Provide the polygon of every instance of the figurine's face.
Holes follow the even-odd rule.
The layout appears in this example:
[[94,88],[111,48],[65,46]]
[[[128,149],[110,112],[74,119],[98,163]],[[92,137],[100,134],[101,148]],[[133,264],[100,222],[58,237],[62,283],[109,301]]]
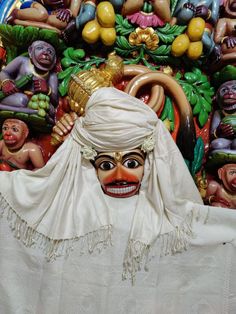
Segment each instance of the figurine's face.
[[111,153],[99,153],[96,158],[94,165],[97,172],[97,175],[102,187],[104,193],[110,196],[118,198],[123,198],[132,196],[138,193],[143,175],[144,171],[144,167],[145,157],[144,153],[138,149],[133,150],[121,152]]
[[217,99],[219,104],[223,110],[228,112],[230,113],[234,113],[236,110],[236,80],[232,80],[224,83],[220,86],[217,92]]
[[224,186],[229,192],[234,193],[236,192],[236,164],[227,164],[218,170],[219,177],[222,181]]
[[19,120],[15,119],[9,119],[5,120],[2,127],[2,131],[3,139],[5,144],[9,149],[14,150],[20,149],[23,145],[28,135],[28,129],[27,125],[23,122]]
[[39,70],[46,71],[50,70],[54,67],[56,60],[56,55],[55,50],[51,45],[46,42],[42,41],[36,41],[30,46],[29,51],[30,57],[32,62]]

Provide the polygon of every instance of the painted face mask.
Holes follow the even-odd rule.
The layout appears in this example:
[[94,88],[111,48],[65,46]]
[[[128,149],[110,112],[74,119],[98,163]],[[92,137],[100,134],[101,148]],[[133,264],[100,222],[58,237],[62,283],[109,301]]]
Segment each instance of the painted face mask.
[[135,150],[119,152],[107,153],[99,153],[95,160],[94,165],[97,172],[97,175],[102,187],[104,193],[112,197],[121,198],[129,197],[134,195],[138,193],[143,175],[144,169],[145,154],[139,149],[135,149]]

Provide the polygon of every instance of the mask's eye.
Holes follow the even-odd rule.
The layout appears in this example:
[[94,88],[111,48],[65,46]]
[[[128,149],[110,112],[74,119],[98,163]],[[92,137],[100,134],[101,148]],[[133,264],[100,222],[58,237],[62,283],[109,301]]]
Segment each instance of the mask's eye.
[[19,129],[15,127],[12,127],[12,130],[15,132],[19,132]]
[[134,159],[127,159],[124,163],[123,161],[123,166],[125,166],[125,167],[130,169],[134,169],[142,165],[141,164],[141,163]]
[[104,171],[107,171],[113,169],[115,167],[115,163],[114,165],[111,161],[104,161],[102,162],[98,165],[98,169],[99,168]]

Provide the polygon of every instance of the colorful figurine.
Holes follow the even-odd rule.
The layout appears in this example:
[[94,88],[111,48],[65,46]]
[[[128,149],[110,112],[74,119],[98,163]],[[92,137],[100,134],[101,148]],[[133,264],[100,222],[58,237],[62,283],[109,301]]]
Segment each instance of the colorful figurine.
[[236,123],[236,80],[227,80],[220,85],[217,91],[216,95],[216,99],[219,109],[214,112],[211,123],[211,127],[210,132],[212,140],[210,144],[211,155],[224,153],[236,156],[236,133],[235,129]]
[[45,165],[44,159],[40,147],[34,143],[26,140],[29,134],[29,130],[25,122],[18,119],[6,119],[2,126],[2,132],[3,140],[0,141],[0,170],[6,170],[10,171],[18,169],[39,169]]
[[82,0],[36,0],[34,1],[24,1],[20,8],[21,9],[14,9],[11,13],[6,22],[10,24],[14,24],[26,26],[32,26],[54,30],[59,32],[67,26],[70,20],[78,14]]
[[229,208],[236,209],[236,163],[232,164],[227,164],[218,169],[218,176],[221,181],[221,183],[215,180],[209,180],[206,192],[206,202],[211,205],[213,206],[217,206],[225,208]]
[[236,35],[235,31],[236,23],[236,0],[226,0],[225,6],[224,17],[219,19],[216,25],[214,36],[214,40],[217,45],[215,55],[216,53],[216,59],[212,66],[214,70],[219,69],[228,64],[235,64],[236,56]]
[[[55,112],[55,108],[58,104],[58,81],[56,73],[53,70],[56,63],[56,52],[52,45],[44,41],[34,41],[28,50],[30,57],[19,56],[9,63],[0,73],[1,87],[2,91],[5,96],[0,103],[0,110],[7,110],[32,114],[37,114],[38,112],[37,108],[33,109],[27,107],[31,96],[35,94],[43,94],[49,96],[50,100],[50,105],[48,109],[48,113],[49,119],[53,120]],[[26,82],[26,86],[24,83],[22,88],[16,86],[18,82],[28,75],[32,76],[31,82]]]

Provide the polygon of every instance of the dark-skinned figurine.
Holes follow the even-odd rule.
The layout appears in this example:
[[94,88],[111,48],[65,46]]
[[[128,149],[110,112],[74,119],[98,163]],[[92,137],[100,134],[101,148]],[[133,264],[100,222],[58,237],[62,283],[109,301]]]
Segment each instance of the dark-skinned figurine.
[[236,162],[236,68],[231,65],[225,67],[222,71],[215,74],[215,81],[217,89],[216,96],[216,101],[219,109],[214,112],[211,123],[210,134],[212,140],[210,144],[210,154],[209,156],[210,160],[215,160],[219,164],[223,164],[223,162]]
[[[22,112],[30,114],[36,114],[39,112],[35,109],[28,108],[30,97],[36,94],[43,94],[47,96],[50,102],[48,110],[48,117],[53,119],[58,101],[58,79],[56,74],[53,70],[56,63],[56,52],[52,45],[44,41],[34,41],[28,49],[29,57],[19,56],[9,63],[0,73],[1,88],[3,93],[5,96],[0,103],[0,110],[5,110],[18,112]],[[26,75],[32,75],[32,79],[28,84],[20,89],[17,86],[17,81]]]

